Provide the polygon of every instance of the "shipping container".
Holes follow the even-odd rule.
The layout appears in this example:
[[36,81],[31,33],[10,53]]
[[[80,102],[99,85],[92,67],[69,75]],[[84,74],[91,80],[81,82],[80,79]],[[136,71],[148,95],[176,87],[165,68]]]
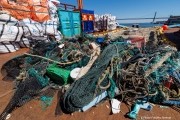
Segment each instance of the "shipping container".
[[80,16],[80,12],[74,11],[58,10],[58,14],[60,25],[59,29],[64,36],[67,37],[71,37],[75,35],[80,35],[81,33],[81,23]]

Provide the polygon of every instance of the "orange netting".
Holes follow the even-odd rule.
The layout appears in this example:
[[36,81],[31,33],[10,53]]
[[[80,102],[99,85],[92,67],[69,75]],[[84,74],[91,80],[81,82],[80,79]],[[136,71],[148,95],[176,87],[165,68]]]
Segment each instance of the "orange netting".
[[35,11],[37,12],[32,12],[31,15],[31,19],[35,21],[42,22],[43,22],[50,19],[50,18],[47,8],[36,6],[34,7],[33,5],[30,9],[30,10]]
[[16,0],[16,2],[9,2],[9,0],[0,0],[0,7],[2,10],[6,10],[6,11],[10,12],[11,15],[15,18],[19,20],[25,19],[26,18],[30,18],[35,21],[39,22],[43,22],[50,19],[48,11],[48,7],[47,2],[46,0]]
[[26,3],[30,5],[30,6],[34,6],[32,5],[37,6],[42,6],[46,7],[47,5],[47,0],[16,0],[16,3],[20,4],[21,3]]

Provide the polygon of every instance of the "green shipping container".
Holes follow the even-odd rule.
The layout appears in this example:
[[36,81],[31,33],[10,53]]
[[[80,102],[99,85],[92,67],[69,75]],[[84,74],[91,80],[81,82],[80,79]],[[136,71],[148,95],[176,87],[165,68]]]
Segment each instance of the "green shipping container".
[[58,14],[60,25],[59,29],[64,36],[67,37],[71,37],[75,35],[80,35],[81,33],[81,23],[80,16],[80,12],[70,11],[62,10],[58,10]]

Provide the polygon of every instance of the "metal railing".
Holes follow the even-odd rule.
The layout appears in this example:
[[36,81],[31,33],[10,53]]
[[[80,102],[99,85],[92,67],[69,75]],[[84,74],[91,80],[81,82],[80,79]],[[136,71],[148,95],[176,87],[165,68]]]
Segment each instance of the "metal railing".
[[76,8],[76,6],[74,5],[62,3],[61,3],[56,6],[58,9],[71,10],[75,10]]

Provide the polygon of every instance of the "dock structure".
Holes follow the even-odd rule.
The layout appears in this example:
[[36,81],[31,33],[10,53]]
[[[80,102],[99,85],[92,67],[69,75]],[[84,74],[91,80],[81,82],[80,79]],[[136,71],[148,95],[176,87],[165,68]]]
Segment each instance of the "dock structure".
[[171,15],[166,22],[167,25],[180,24],[180,16],[175,16]]

